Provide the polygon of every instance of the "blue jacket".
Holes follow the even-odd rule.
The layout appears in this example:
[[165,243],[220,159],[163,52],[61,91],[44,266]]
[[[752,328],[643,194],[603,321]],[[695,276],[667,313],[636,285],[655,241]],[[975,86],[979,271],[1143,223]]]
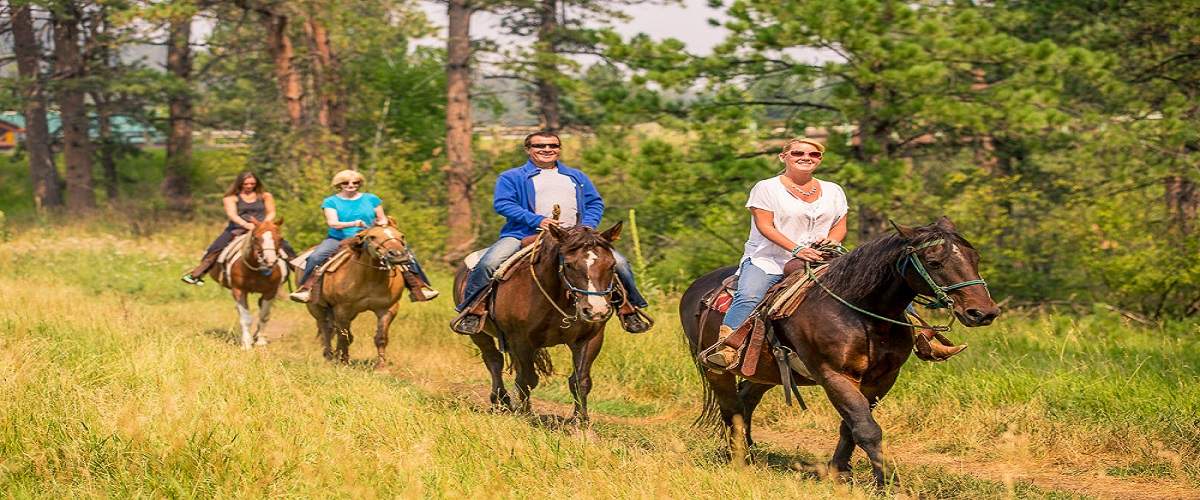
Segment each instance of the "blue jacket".
[[[500,237],[509,237],[522,238],[535,234],[539,224],[545,217],[535,213],[535,193],[532,179],[540,169],[528,160],[524,165],[510,169],[500,174],[497,180],[494,195],[494,210],[506,219],[506,224],[501,228]],[[576,186],[577,205],[580,218],[578,223],[595,229],[599,226],[605,207],[603,200],[589,178],[583,172],[558,162],[559,172],[573,179]]]

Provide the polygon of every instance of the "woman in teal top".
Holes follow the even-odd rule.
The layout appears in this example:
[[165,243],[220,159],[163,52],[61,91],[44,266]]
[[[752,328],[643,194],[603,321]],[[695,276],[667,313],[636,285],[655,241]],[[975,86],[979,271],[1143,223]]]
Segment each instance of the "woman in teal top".
[[[291,300],[304,303],[308,302],[311,289],[317,279],[313,271],[336,253],[342,241],[353,236],[373,223],[386,224],[387,218],[382,207],[382,200],[374,194],[358,192],[365,180],[361,174],[352,170],[343,170],[335,175],[331,184],[335,187],[339,188],[339,192],[324,199],[321,206],[328,228],[327,237],[317,246],[307,259],[300,288],[290,295]],[[419,280],[420,286],[410,286],[411,297],[415,301],[426,301],[440,294],[429,285],[429,280],[414,257],[411,261],[411,270]],[[418,281],[405,279],[406,284]]]

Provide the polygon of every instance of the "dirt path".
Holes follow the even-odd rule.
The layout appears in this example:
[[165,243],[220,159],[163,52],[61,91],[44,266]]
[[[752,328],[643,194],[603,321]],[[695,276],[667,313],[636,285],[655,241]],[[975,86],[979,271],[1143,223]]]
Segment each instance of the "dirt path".
[[[1026,481],[1042,489],[1101,498],[1128,499],[1200,499],[1200,488],[1179,481],[1109,476],[1105,474],[1106,464],[1099,460],[1091,470],[1067,471],[1052,463],[1030,459],[1018,463],[1000,460],[989,461],[928,451],[910,444],[884,442],[891,459],[906,465],[940,468],[951,473],[967,475],[1004,484]],[[488,389],[484,383],[457,380],[388,367],[375,370],[382,374],[395,377],[436,395],[463,399],[474,408],[484,412],[489,406]],[[757,425],[755,429],[755,440],[773,450],[788,453],[803,452],[825,458],[834,449],[837,436],[836,430],[825,431],[812,429],[781,431],[765,425]],[[311,329],[306,317],[282,315],[268,326],[268,337],[279,344],[279,355],[294,357],[319,356],[319,348],[315,338],[305,333]],[[600,422],[628,426],[648,425],[680,420],[689,421],[692,416],[668,411],[649,417],[625,417],[593,413],[593,419]],[[544,425],[558,425],[571,415],[572,405],[539,399],[534,397],[533,411]],[[861,453],[856,453],[855,460],[864,460]]]

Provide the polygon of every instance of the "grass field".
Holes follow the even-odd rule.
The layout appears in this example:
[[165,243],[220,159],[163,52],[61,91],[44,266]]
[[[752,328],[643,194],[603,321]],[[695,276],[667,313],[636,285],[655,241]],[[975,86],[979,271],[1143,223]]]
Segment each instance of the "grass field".
[[[816,388],[803,389],[811,410],[785,407],[778,391],[770,392],[757,416],[757,466],[738,472],[725,467],[717,439],[689,425],[699,409],[700,386],[683,344],[672,295],[654,298],[659,326],[644,336],[625,335],[614,323],[594,372],[593,427],[581,430],[560,425],[571,403],[564,372],[542,382],[532,418],[487,411],[485,372],[470,341],[447,331],[451,305],[443,298],[422,305],[405,302],[391,332],[392,367],[376,370],[369,333],[374,319],[360,318],[350,366],[333,365],[320,358],[312,321],[301,307],[281,300],[267,332],[272,345],[244,353],[233,344],[236,316],[228,295],[216,286],[188,287],[176,281],[216,230],[215,225],[135,226],[136,238],[121,220],[99,219],[66,227],[12,226],[0,249],[0,450],[0,492],[17,497],[131,496],[548,497],[868,497],[869,468],[861,452],[855,455],[856,474],[850,484],[835,484],[792,471],[792,463],[827,460],[836,436],[836,415]],[[1100,309],[1088,316],[1010,313],[991,327],[952,333],[972,346],[949,363],[929,364],[913,359],[876,413],[903,484],[885,495],[934,498],[953,497],[1200,497],[1200,327],[1179,323],[1152,329],[1134,327]],[[440,289],[449,290],[448,273],[433,277]],[[559,367],[567,366],[564,347],[554,351]]]

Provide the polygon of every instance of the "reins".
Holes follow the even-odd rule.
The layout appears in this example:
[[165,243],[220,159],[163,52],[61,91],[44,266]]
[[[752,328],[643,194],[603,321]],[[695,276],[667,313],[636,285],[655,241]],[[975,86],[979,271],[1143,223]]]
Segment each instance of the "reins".
[[[538,289],[555,310],[562,316],[560,328],[565,329],[570,327],[573,322],[579,319],[579,312],[577,308],[575,315],[570,315],[561,308],[544,287],[535,270],[538,255],[542,242],[544,233],[539,233],[533,244],[535,247],[530,253],[529,267],[531,276]],[[609,287],[603,291],[593,291],[581,289],[573,285],[564,275],[565,262],[561,252],[558,256],[558,276],[561,282],[568,288],[569,292],[589,296],[609,296],[615,290],[616,280],[615,271]],[[615,311],[610,306],[606,321]]]
[[[934,293],[934,297],[927,297],[921,294],[917,294],[913,301],[929,308],[949,308],[954,304],[953,300],[946,292],[974,285],[988,286],[983,279],[969,280],[945,286],[938,285],[929,274],[915,251],[945,243],[945,239],[939,238],[914,247],[910,246],[906,248],[904,254],[895,264],[897,272],[903,277],[906,266],[911,265],[925,281]],[[836,294],[817,279],[810,263],[806,262],[805,267],[808,279],[816,283],[825,292],[848,308],[872,318],[894,324],[916,328],[927,328],[938,332],[949,331],[956,317],[952,315],[946,325],[942,326],[923,324],[916,324],[900,321],[873,313],[855,305]]]

